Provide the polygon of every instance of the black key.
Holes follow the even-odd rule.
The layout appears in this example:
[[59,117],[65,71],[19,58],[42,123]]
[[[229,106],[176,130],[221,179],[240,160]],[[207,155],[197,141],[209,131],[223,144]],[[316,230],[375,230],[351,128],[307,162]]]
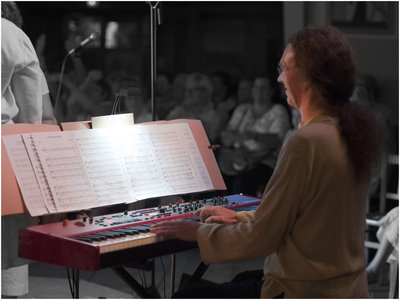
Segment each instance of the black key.
[[78,237],[73,238],[80,241],[89,242],[87,243],[92,243],[92,240],[90,238]]
[[122,232],[118,230],[110,230],[112,231],[108,231],[110,232],[118,236],[118,237],[122,237],[126,236],[126,233]]
[[115,238],[119,236],[115,233],[113,233],[108,231],[106,232],[101,232],[95,233],[100,236],[104,236],[108,238]]
[[80,236],[80,238],[85,238],[86,240],[86,238],[91,240],[94,241],[99,241],[103,239],[99,236],[93,235],[83,235],[85,236]]
[[96,234],[87,235],[90,237],[95,237],[99,239],[97,240],[106,240],[107,238],[107,237],[100,235]]
[[129,227],[136,230],[140,232],[149,232],[150,230],[150,226],[139,225],[137,226]]
[[115,231],[120,232],[130,235],[135,235],[139,233],[139,231],[134,229],[124,228],[122,229],[116,229],[112,231]]

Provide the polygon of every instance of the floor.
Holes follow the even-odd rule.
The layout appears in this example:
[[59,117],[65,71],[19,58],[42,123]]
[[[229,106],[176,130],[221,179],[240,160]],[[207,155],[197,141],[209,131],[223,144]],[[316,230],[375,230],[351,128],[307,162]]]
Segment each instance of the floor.
[[[71,294],[67,277],[67,273],[65,268],[41,263],[32,263],[30,266],[29,293],[21,298],[39,298],[43,299],[58,298],[71,298]],[[136,293],[131,290],[125,282],[121,279],[110,269],[105,269],[95,272],[90,272],[80,271],[80,277],[79,298],[122,298],[140,298]],[[251,261],[217,265],[210,265],[202,278],[216,282],[220,282],[229,281],[236,274],[242,271],[262,268],[263,264],[263,259],[256,259]],[[164,256],[155,260],[155,285],[161,298],[171,298],[171,256]],[[194,272],[201,261],[198,250],[191,250],[185,252],[177,253],[175,259],[175,291],[179,286],[180,280],[183,273],[190,274]],[[127,267],[125,269],[140,283],[150,287],[151,284],[151,271],[145,271],[133,268]]]
[[[71,298],[71,294],[67,277],[67,273],[65,268],[41,263],[32,263],[30,266],[29,293],[21,298],[59,299],[66,298]],[[129,288],[127,284],[110,269],[104,269],[96,272],[80,272],[79,291],[79,297],[89,299],[103,299],[108,298],[117,299],[140,298],[136,293]],[[236,274],[242,271],[262,268],[263,263],[263,259],[255,259],[250,261],[225,264],[211,265],[204,274],[202,278],[216,282],[220,282],[229,281]],[[170,280],[171,276],[171,256],[164,256],[155,260],[155,285],[159,295],[153,293],[152,298],[171,298]],[[200,256],[198,250],[191,250],[185,252],[177,253],[175,259],[176,270],[175,277],[175,290],[177,289],[183,273],[193,273],[197,267],[200,261]],[[143,285],[150,286],[151,280],[151,272],[128,267],[126,269],[137,281]],[[388,294],[388,283],[379,282],[370,285],[371,296],[374,298],[387,298]]]

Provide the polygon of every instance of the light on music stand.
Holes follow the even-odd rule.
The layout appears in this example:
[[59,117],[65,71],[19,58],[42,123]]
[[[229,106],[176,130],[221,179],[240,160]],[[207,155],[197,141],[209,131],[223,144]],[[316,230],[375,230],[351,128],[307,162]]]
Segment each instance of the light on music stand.
[[124,113],[126,114],[121,114],[109,115],[93,117],[91,118],[92,124],[92,128],[110,128],[126,126],[134,125],[134,117],[133,113]]

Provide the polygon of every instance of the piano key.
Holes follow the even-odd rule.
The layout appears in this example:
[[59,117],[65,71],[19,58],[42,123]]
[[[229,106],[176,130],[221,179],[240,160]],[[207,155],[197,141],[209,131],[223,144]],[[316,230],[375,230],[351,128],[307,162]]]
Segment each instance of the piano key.
[[87,243],[92,243],[92,240],[89,238],[78,237],[80,236],[73,238],[80,241],[89,242]]
[[106,236],[94,234],[87,235],[90,237],[96,237],[100,239],[98,240],[105,240],[108,238]]
[[112,231],[127,233],[125,234],[132,235],[139,234],[139,231],[134,229],[124,228],[120,228],[122,229],[115,229]]
[[145,226],[147,224],[135,226],[128,227],[135,230],[138,230],[140,232],[149,232],[150,230],[151,225]]
[[120,237],[125,236],[126,236],[126,233],[124,232],[113,229],[114,230],[107,231],[115,235]]
[[113,238],[113,239],[118,237],[121,236],[117,233],[113,233],[108,231],[104,231],[100,232],[97,232],[96,235],[108,237],[106,238]]
[[103,240],[103,237],[98,236],[94,235],[82,235],[84,236],[79,236],[79,238],[88,239],[90,239],[92,241],[98,241]]
[[108,239],[104,241],[93,241],[92,243],[99,247],[99,251],[101,254],[104,253],[116,251],[133,247],[154,243],[163,240],[163,237],[157,235],[153,233],[145,232],[147,233],[142,233],[135,235],[130,235],[113,239]]

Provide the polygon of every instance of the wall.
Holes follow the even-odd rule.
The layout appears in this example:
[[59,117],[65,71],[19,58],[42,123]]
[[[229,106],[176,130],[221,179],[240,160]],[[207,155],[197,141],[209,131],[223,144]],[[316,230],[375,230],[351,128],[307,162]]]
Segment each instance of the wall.
[[[370,29],[366,28],[364,32],[356,33],[345,33],[355,51],[359,73],[365,73],[375,76],[381,91],[379,101],[390,108],[394,114],[392,122],[395,122],[398,129],[399,93],[399,81],[398,77],[399,73],[398,22],[398,2],[394,11],[394,31],[390,33],[369,33]],[[286,42],[292,34],[305,26],[312,25],[331,25],[331,2],[284,2],[283,14],[285,33],[284,39]]]

